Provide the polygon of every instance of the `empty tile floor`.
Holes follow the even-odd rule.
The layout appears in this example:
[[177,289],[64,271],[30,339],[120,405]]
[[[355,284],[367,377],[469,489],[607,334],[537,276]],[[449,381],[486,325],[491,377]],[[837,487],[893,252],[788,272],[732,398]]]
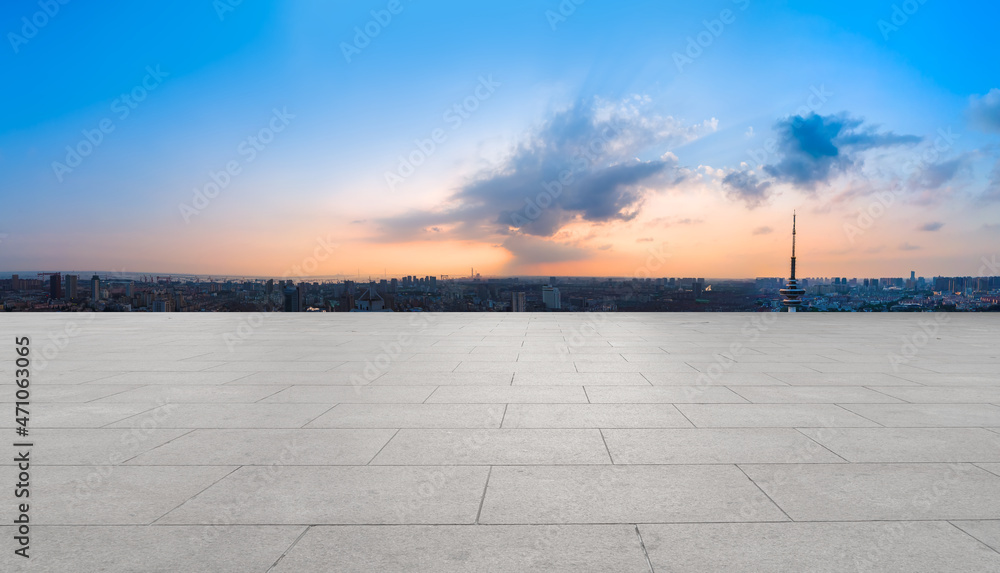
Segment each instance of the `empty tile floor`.
[[[5,315],[0,331],[9,346],[0,359],[5,445],[2,570],[95,572],[610,571],[999,571],[1000,552],[1000,319],[989,315],[875,314],[413,314]],[[30,501],[13,497],[16,479],[14,337],[31,339]],[[14,508],[30,502],[30,559],[18,558]]]

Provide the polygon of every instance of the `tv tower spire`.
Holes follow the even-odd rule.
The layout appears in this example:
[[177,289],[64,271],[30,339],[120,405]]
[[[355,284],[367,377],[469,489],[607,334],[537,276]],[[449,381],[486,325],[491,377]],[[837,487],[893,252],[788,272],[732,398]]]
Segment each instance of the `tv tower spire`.
[[797,307],[801,305],[800,297],[805,294],[805,290],[800,287],[795,275],[796,258],[795,253],[796,223],[796,214],[793,210],[792,249],[790,275],[785,288],[778,290],[786,298],[781,302],[787,309],[788,312],[796,312]]

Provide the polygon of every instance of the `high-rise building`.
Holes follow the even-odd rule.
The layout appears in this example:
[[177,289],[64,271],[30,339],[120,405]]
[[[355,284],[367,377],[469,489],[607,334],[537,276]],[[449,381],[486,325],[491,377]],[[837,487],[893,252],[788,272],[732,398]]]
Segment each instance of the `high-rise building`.
[[550,285],[542,286],[542,300],[548,310],[557,310],[561,309],[561,301],[559,289]]
[[512,312],[526,312],[526,296],[524,292],[512,292]]
[[12,290],[15,291],[20,291],[21,287],[20,279],[18,274],[12,274],[11,282]]
[[100,300],[100,279],[98,275],[94,274],[90,280],[91,284],[91,298],[95,301]]
[[301,304],[300,289],[292,285],[288,285],[283,289],[284,301],[284,312],[301,312],[302,310]]
[[50,297],[55,300],[63,298],[62,297],[61,276],[60,273],[55,273],[50,275]]
[[805,290],[799,286],[798,282],[795,277],[796,264],[795,247],[796,225],[796,216],[793,211],[792,249],[790,275],[786,287],[778,291],[786,298],[781,302],[788,310],[788,312],[795,312],[797,307],[801,305],[801,296],[805,294]]
[[67,300],[73,300],[78,298],[78,275],[66,275],[65,279],[65,296]]

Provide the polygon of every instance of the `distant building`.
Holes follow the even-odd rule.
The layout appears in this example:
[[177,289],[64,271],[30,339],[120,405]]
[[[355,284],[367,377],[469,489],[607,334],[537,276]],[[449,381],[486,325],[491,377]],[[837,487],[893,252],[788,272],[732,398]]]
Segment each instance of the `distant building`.
[[559,289],[550,285],[542,286],[542,300],[547,309],[552,310],[557,310],[561,309],[561,301]]
[[511,292],[512,300],[512,312],[526,312],[526,296],[524,292]]
[[100,284],[100,280],[99,276],[95,274],[92,277],[90,281],[91,283],[91,288],[92,298],[95,302],[100,300],[101,293]]
[[284,302],[284,312],[302,312],[302,307],[300,293],[300,289],[290,284],[283,289]]
[[78,275],[65,275],[65,297],[69,300],[73,300],[78,298]]
[[369,287],[355,302],[355,307],[354,311],[365,312],[390,312],[393,310],[387,307],[385,299],[373,288]]
[[50,276],[50,297],[55,300],[62,299],[61,275],[59,273],[55,273]]

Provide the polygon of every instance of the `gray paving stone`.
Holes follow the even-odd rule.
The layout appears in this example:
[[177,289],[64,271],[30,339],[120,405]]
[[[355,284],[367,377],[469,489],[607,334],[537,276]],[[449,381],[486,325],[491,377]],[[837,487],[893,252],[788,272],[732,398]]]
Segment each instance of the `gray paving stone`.
[[255,403],[288,387],[283,385],[271,386],[189,385],[173,386],[160,384],[147,386],[118,393],[95,401],[95,403],[220,403]]
[[[30,415],[29,428],[99,428],[153,409],[157,407],[156,403],[140,404],[64,403],[32,404],[28,408]],[[10,411],[11,415],[0,419],[0,427],[7,428],[13,428],[15,424],[13,413],[14,409],[14,403],[6,403],[3,408]]]
[[858,462],[1000,462],[1000,435],[978,428],[828,428],[814,429],[804,428],[800,431],[849,461]]
[[296,385],[261,399],[259,403],[287,403],[312,404],[325,403],[329,404],[340,403],[421,403],[429,397],[435,389],[430,387],[408,386],[318,386]]
[[987,404],[845,404],[844,407],[849,410],[885,426],[910,427],[984,427],[1000,425],[1000,407]]
[[310,371],[300,372],[250,372],[224,373],[234,377],[225,383],[228,385],[254,385],[285,386],[302,384],[311,385],[351,386],[358,384],[366,385],[381,376],[382,372],[376,370],[370,378],[360,375],[347,372],[314,372]]
[[749,463],[836,463],[845,461],[794,429],[770,428],[756,429],[607,429],[602,431],[612,458],[616,464],[726,464]]
[[638,372],[614,372],[582,373],[578,372],[568,373],[540,373],[516,372],[513,376],[513,386],[523,385],[528,386],[532,385],[611,386],[650,386],[650,382]]
[[715,573],[720,571],[737,572],[838,573],[848,571],[863,573],[934,573],[944,571],[990,572],[1000,569],[1000,555],[964,535],[946,522],[897,522],[893,523],[746,523],[732,524],[638,525],[654,571]]
[[787,519],[737,467],[730,465],[698,466],[498,466],[493,468],[483,504],[480,523],[493,524],[554,524],[675,522],[780,521]]
[[[185,429],[157,429],[154,421],[144,427],[132,429],[75,429],[68,431],[60,428],[31,430],[31,442],[35,444],[32,454],[32,464],[43,465],[117,465],[135,456],[176,438],[190,431]],[[0,465],[16,465],[12,456],[4,458]]]
[[697,427],[784,427],[788,428],[803,427],[871,427],[879,425],[838,406],[830,404],[680,404],[676,407]]
[[952,523],[966,533],[991,548],[1000,554],[1000,520],[982,520],[980,521],[953,521]]
[[553,429],[488,429],[466,430],[402,429],[370,463],[376,465],[525,465],[611,464],[601,433],[597,429],[577,430]]
[[794,521],[933,520],[938,519],[989,519],[1000,514],[1000,477],[970,464],[807,464],[759,465],[749,464],[740,466]]
[[891,373],[861,371],[859,372],[837,373],[786,373],[776,372],[772,374],[774,378],[789,385],[800,386],[865,386],[869,385],[888,386],[917,386],[916,382]]
[[741,386],[732,391],[753,403],[822,404],[851,403],[900,403],[903,401],[878,391],[858,386],[802,386],[780,387],[769,386],[765,387],[747,386]]
[[724,372],[710,374],[706,373],[692,372],[675,373],[655,372],[642,370],[644,377],[648,379],[652,385],[677,386],[731,386],[754,385],[769,385],[784,386],[788,384],[771,375],[764,373],[746,373]]
[[203,429],[196,430],[129,460],[129,465],[358,465],[366,465],[392,437],[396,430],[386,429]]
[[566,403],[587,403],[587,397],[582,387],[558,386],[543,387],[539,386],[442,386],[435,391],[427,399],[427,403],[460,403],[464,404],[483,403],[543,403],[547,404]]
[[[263,404],[230,403],[226,404],[168,404],[149,411],[149,415],[158,417],[159,427],[166,428],[297,428],[301,427],[331,408],[331,404]],[[108,427],[140,427],[146,418],[138,416],[109,425]],[[128,406],[128,404],[116,404],[113,406]]]
[[86,403],[140,387],[136,385],[100,385],[78,384],[43,384],[32,387],[31,398],[36,404],[53,403]]
[[505,405],[501,404],[340,404],[309,423],[306,427],[313,428],[498,428],[504,415]]
[[122,525],[127,524],[148,525],[229,473],[236,468],[219,466],[179,467],[141,467],[117,465],[113,466],[40,466],[32,473],[31,506],[32,523],[40,525]]
[[555,573],[603,573],[611,571],[626,573],[648,573],[648,566],[634,527],[629,525],[562,526],[558,527],[525,525],[491,526],[482,525],[473,527],[451,526],[369,526],[313,527],[278,564],[273,573],[326,572],[358,573],[375,571],[389,573],[459,573],[473,571],[496,573],[519,573],[529,571],[543,571]]
[[671,404],[510,404],[503,419],[503,428],[672,428],[691,427],[691,423]]
[[1000,385],[994,387],[980,386],[963,387],[959,386],[938,387],[872,388],[910,403],[928,403],[933,404],[956,403],[1000,403]]
[[277,466],[273,467],[243,467],[170,512],[157,523],[164,524],[211,524],[222,515],[235,524],[471,524],[475,522],[489,470],[481,466],[408,466],[404,467],[366,466]]
[[298,537],[306,528],[299,526],[68,526],[37,526],[32,528],[34,549],[29,560],[15,561],[7,556],[13,552],[13,541],[5,531],[13,527],[3,527],[5,542],[10,548],[1,559],[6,573],[70,572],[77,573],[171,573],[217,573],[221,571],[266,571]]
[[488,386],[492,385],[503,386],[511,385],[513,374],[503,372],[476,372],[407,373],[389,372],[371,381],[370,386],[391,385],[434,386],[466,385],[475,386],[481,385]]
[[113,384],[140,385],[159,384],[172,386],[192,384],[202,385],[207,384],[224,384],[244,377],[248,374],[244,372],[209,372],[195,371],[191,372],[175,371],[164,371],[162,372],[122,372],[109,377],[102,378],[87,383],[104,385]]
[[1000,386],[1000,376],[996,372],[983,374],[944,374],[925,372],[921,373],[911,372],[896,374],[897,377],[910,381],[915,384],[924,384],[934,386]]
[[670,386],[642,387],[615,387],[587,386],[586,390],[590,403],[747,403],[745,399],[727,388],[715,386],[693,387]]

